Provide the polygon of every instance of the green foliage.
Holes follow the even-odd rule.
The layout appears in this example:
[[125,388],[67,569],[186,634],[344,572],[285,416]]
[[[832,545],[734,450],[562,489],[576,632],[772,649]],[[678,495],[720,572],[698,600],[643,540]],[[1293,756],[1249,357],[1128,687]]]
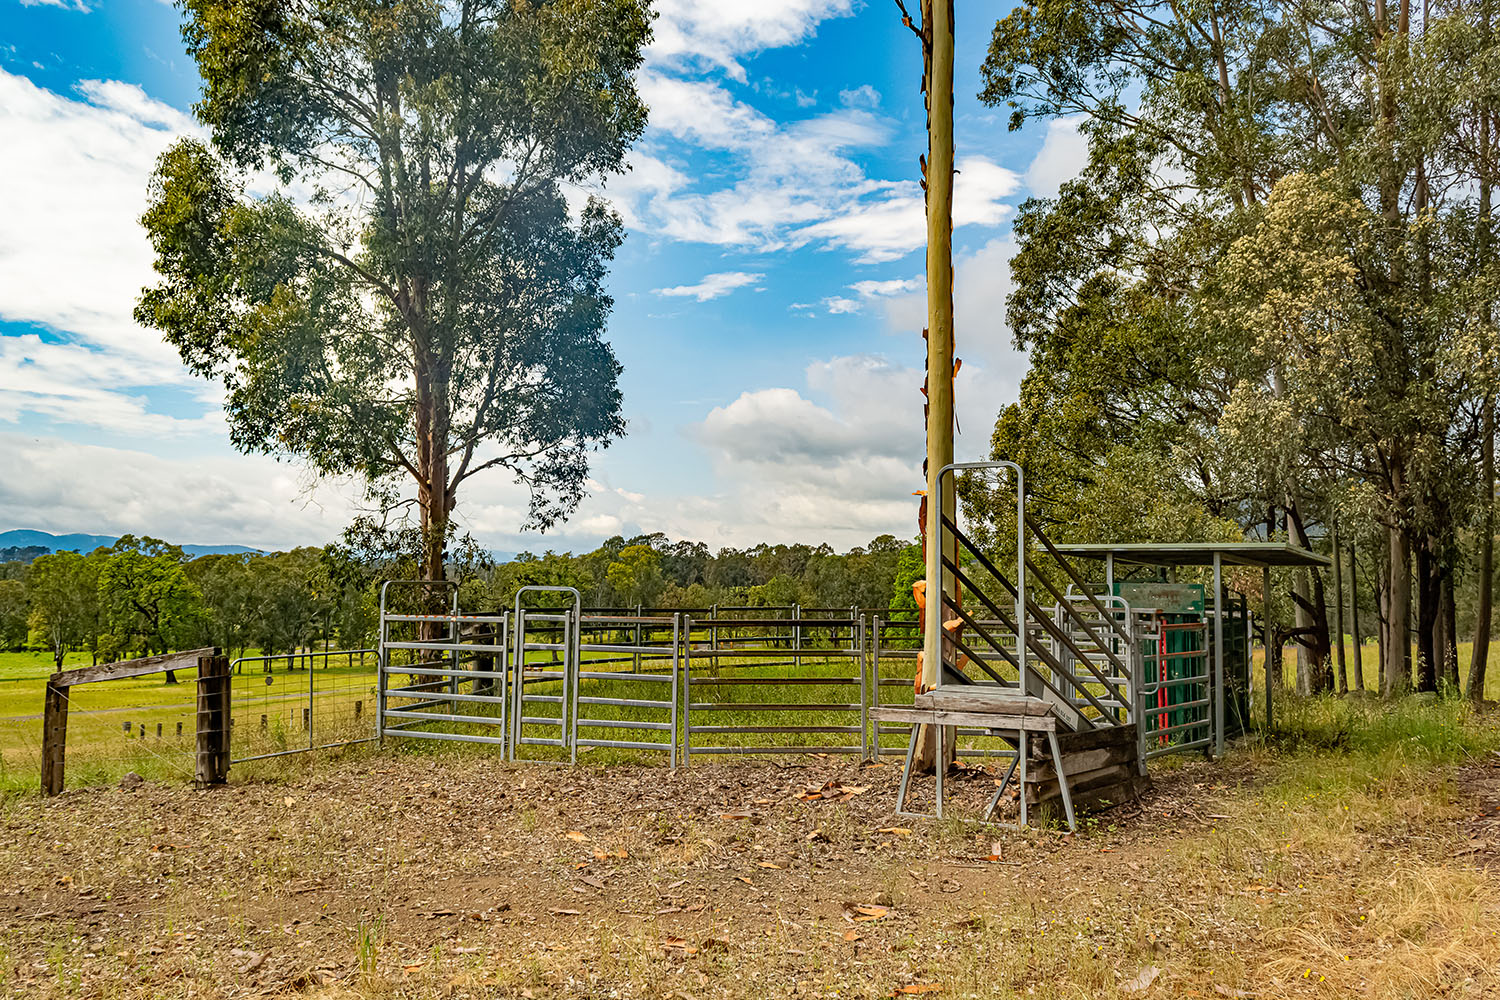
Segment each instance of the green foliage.
[[[585,607],[647,606],[703,609],[723,605],[883,609],[891,598],[898,563],[912,548],[886,534],[840,555],[826,545],[762,545],[747,549],[724,548],[713,554],[700,542],[672,542],[659,533],[631,538],[613,537],[591,552],[580,554],[522,553],[507,563],[480,572],[464,583],[460,599],[466,607],[511,608],[516,590],[525,585],[573,586],[580,591]],[[561,599],[537,595],[535,604],[561,603]]]
[[0,580],[0,649],[11,651],[22,649],[27,640],[28,634],[27,621],[28,617],[25,586],[21,580]]
[[909,544],[901,550],[894,577],[888,603],[890,608],[915,611],[917,607],[912,587],[915,583],[925,578],[926,569],[922,556],[922,550],[920,544]]
[[638,544],[625,547],[606,571],[605,578],[614,593],[626,606],[634,605],[655,606],[666,586],[658,553],[648,545]]
[[107,557],[101,551],[86,556],[76,552],[64,551],[38,557],[31,565],[26,580],[29,603],[29,622],[33,642],[51,649],[57,669],[61,670],[67,651],[84,647],[97,653],[101,630],[99,578]]
[[296,455],[322,475],[360,475],[385,513],[419,507],[420,525],[406,548],[430,577],[442,576],[458,488],[478,472],[501,467],[532,490],[528,524],[543,528],[570,514],[583,494],[588,452],[623,434],[617,362],[602,333],[612,304],[602,280],[623,235],[619,218],[598,198],[572,214],[563,189],[597,183],[624,168],[624,153],[645,127],[645,112],[632,79],[650,35],[650,12],[641,0],[372,4],[359,0],[323,0],[296,6],[217,0],[185,0],[184,39],[204,81],[197,113],[211,140],[183,139],[161,155],[143,220],[156,254],[157,285],[144,290],[135,315],[174,345],[193,372],[223,381],[232,442],[241,450]]
[[1500,285],[1493,212],[1500,47],[1487,0],[1453,4],[1404,24],[1376,23],[1362,7],[1289,3],[1029,0],[998,21],[985,63],[983,100],[1010,109],[1012,129],[1038,118],[1069,117],[1089,145],[1087,163],[1052,199],[1031,199],[1019,212],[1008,321],[1032,362],[1017,404],[1000,414],[992,450],[1027,467],[1038,515],[1067,539],[1204,539],[1280,532],[1307,544],[1334,521],[1377,567],[1394,551],[1417,553],[1421,641],[1432,642],[1439,586],[1462,567],[1459,538],[1490,489],[1477,478],[1481,413],[1495,386],[1495,301]]
[[153,538],[124,535],[110,550],[98,577],[98,597],[105,630],[100,642],[102,655],[120,659],[134,653],[148,655],[186,646],[203,616],[202,596],[186,574],[182,549]]

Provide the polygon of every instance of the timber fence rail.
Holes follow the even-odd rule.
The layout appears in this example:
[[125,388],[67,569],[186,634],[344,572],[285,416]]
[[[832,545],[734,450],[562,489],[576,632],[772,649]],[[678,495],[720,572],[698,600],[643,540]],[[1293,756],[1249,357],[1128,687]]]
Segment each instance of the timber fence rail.
[[[228,770],[228,738],[230,726],[228,661],[216,646],[61,671],[50,675],[45,685],[40,752],[40,787],[43,795],[59,795],[65,786],[70,718],[96,729],[103,717],[119,721],[120,744],[103,751],[118,760],[140,759],[143,755],[204,786],[221,783]],[[79,709],[86,700],[85,692],[93,686],[163,674],[193,674],[194,687],[177,689],[194,694],[191,702],[179,698],[156,706]],[[145,720],[152,712],[178,716],[174,722]],[[90,733],[89,747],[94,748],[97,734]],[[183,715],[191,720],[185,733]],[[97,763],[97,750],[89,762]]]

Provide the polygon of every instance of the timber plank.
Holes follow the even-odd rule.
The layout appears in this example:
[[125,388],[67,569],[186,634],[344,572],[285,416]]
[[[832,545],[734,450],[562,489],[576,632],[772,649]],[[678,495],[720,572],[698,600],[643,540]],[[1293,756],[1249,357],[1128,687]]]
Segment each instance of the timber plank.
[[[1117,785],[1138,775],[1137,769],[1130,763],[1110,766],[1070,777],[1069,782],[1069,791],[1075,798],[1100,787]],[[1055,780],[1044,783],[1033,783],[1029,781],[1025,785],[1028,802],[1042,802],[1060,798],[1060,791]]]
[[1022,730],[1036,732],[1056,731],[1057,721],[1053,716],[1024,716],[977,712],[965,712],[885,706],[870,709],[870,717],[882,722],[910,723],[949,726],[960,726],[1001,730]]
[[184,670],[195,667],[200,657],[219,655],[219,650],[216,646],[187,651],[162,654],[130,660],[96,665],[55,673],[48,680],[48,684],[61,688],[102,681],[122,679],[175,670]]
[[1040,698],[1023,697],[1012,692],[1000,689],[989,689],[976,685],[955,685],[937,689],[914,696],[914,706],[918,708],[968,712],[992,712],[1009,715],[1038,716],[1053,714],[1054,709],[1052,705]]
[[[1059,750],[1065,755],[1072,753],[1108,746],[1124,745],[1135,746],[1136,740],[1136,729],[1134,724],[1119,726],[1100,726],[1093,730],[1058,734]],[[1033,748],[1033,756],[1044,759],[1050,759],[1050,750],[1043,744]]]
[[[1108,766],[1134,762],[1137,758],[1136,748],[1133,744],[1120,746],[1109,746],[1063,754],[1063,770],[1066,775],[1075,776],[1086,774]],[[1027,777],[1028,783],[1056,780],[1056,768],[1049,756],[1029,764]]]

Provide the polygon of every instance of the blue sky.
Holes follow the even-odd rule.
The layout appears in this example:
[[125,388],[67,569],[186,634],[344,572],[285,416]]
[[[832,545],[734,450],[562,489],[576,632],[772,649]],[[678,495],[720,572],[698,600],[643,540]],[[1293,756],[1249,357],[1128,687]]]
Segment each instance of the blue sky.
[[[827,541],[841,549],[886,532],[913,535],[922,446],[922,219],[915,160],[925,148],[918,48],[889,0],[658,0],[659,22],[640,87],[652,111],[650,129],[631,155],[633,169],[604,188],[630,228],[609,282],[617,303],[608,334],[621,361],[629,435],[596,458],[590,497],[568,524],[543,536],[519,533],[525,497],[501,475],[466,485],[459,514],[483,545],[500,550],[591,547],[608,534],[658,531],[719,546],[771,541]],[[136,292],[151,279],[149,249],[137,224],[153,157],[191,122],[198,77],[179,40],[177,11],[157,0],[0,3],[0,180],[13,207],[0,222],[0,460],[0,528],[152,533],[183,542],[236,542],[272,548],[329,541],[349,519],[358,491],[349,483],[315,482],[294,463],[237,454],[229,447],[215,387],[189,377],[171,351],[129,319]],[[1031,194],[1049,194],[1077,169],[1083,146],[1068,122],[1007,134],[1003,116],[975,99],[988,32],[1008,5],[958,4],[956,286],[961,457],[982,457],[997,409],[1013,399],[1026,360],[1012,349],[1002,319],[1014,208]]]

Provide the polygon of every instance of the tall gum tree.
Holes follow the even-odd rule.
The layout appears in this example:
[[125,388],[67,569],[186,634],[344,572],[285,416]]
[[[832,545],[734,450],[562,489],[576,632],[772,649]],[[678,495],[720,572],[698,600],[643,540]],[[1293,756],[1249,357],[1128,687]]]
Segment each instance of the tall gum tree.
[[589,454],[623,433],[617,361],[603,334],[612,302],[603,287],[606,268],[623,237],[620,219],[600,198],[580,195],[619,172],[647,117],[633,80],[652,27],[646,0],[302,0],[184,0],[184,40],[203,77],[203,97],[194,109],[210,140],[184,139],[161,155],[143,223],[154,245],[159,282],[143,291],[135,315],[161,332],[195,373],[224,382],[231,440],[238,449],[300,457],[319,475],[360,476],[380,520],[419,509],[418,564],[423,580],[441,579],[460,486],[483,471],[501,468],[530,489],[528,526],[545,527],[569,515],[583,496]]
[[[1033,361],[1018,407],[996,425],[997,454],[1055,453],[1036,478],[1038,493],[1063,498],[1054,517],[1069,520],[1068,497],[1100,479],[1121,446],[1168,464],[1210,514],[1234,517],[1246,530],[1283,521],[1294,536],[1314,542],[1353,489],[1380,526],[1384,624],[1392,635],[1382,673],[1390,693],[1407,687],[1408,579],[1417,564],[1423,683],[1431,683],[1438,648],[1452,645],[1443,595],[1462,556],[1454,541],[1489,487],[1480,481],[1481,408],[1492,381],[1484,349],[1492,339],[1496,263],[1487,235],[1494,226],[1479,194],[1490,169],[1481,124],[1493,116],[1496,49],[1483,22],[1488,0],[1438,5],[1213,1],[1186,5],[1160,0],[1028,0],[998,22],[985,66],[985,101],[1011,107],[1013,128],[1034,117],[1075,119],[1089,146],[1088,163],[1053,199],[1029,202],[1018,217],[1009,323]],[[1298,588],[1304,628],[1314,632],[1317,686],[1326,685],[1326,627],[1316,621],[1322,602],[1316,584]]]

